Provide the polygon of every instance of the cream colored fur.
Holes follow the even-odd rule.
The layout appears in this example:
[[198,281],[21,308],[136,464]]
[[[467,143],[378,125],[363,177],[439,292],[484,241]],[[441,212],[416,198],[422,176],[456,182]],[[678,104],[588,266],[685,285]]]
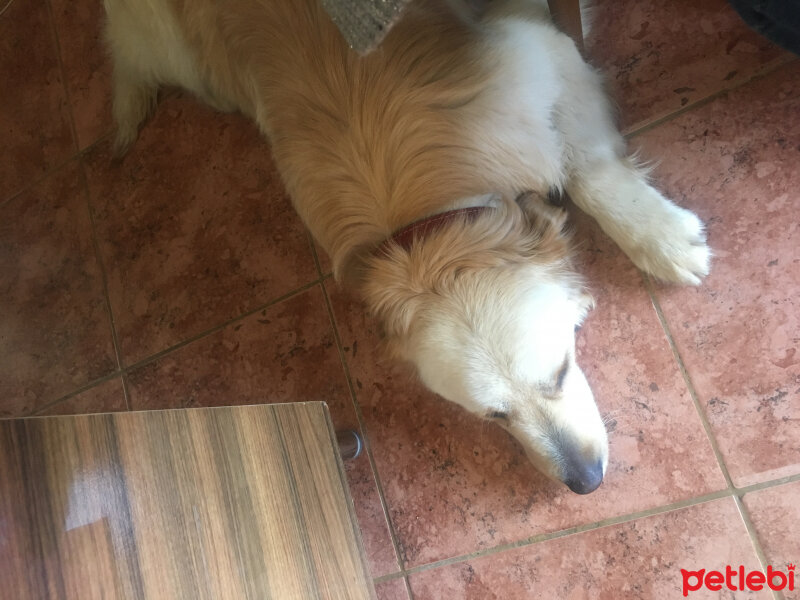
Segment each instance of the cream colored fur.
[[[252,118],[269,138],[274,157],[299,214],[332,259],[336,278],[350,282],[385,328],[390,348],[397,357],[412,362],[431,389],[477,414],[492,417],[514,434],[543,473],[586,491],[595,488],[593,465],[607,466],[607,438],[589,387],[574,359],[574,329],[590,305],[569,263],[569,247],[562,233],[563,216],[540,200],[551,188],[566,188],[577,205],[593,215],[639,267],[668,282],[695,283],[708,271],[709,253],[698,218],[664,198],[625,155],[623,141],[613,125],[597,74],[583,62],[573,43],[550,24],[544,2],[494,0],[480,22],[467,24],[452,15],[447,2],[415,2],[377,50],[363,59],[348,49],[317,0],[191,0],[106,0],[108,41],[114,58],[114,109],[119,153],[129,148],[161,85],[181,85],[220,110],[238,110]],[[377,254],[374,249],[397,229],[423,217],[475,203],[494,206],[473,222],[455,222],[407,252],[397,247]]]

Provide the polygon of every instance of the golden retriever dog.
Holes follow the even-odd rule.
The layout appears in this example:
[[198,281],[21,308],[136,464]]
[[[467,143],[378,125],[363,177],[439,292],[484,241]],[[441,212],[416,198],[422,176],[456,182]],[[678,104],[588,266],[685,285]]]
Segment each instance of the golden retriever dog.
[[297,211],[332,260],[335,277],[358,292],[383,328],[391,355],[414,364],[421,379],[432,391],[509,430],[538,469],[578,493],[589,493],[601,484],[608,461],[607,435],[589,386],[575,359],[574,331],[592,304],[571,264],[562,211],[542,201],[550,190],[565,190],[577,206],[589,213],[643,271],[668,282],[695,284],[708,272],[710,255],[699,218],[662,196],[627,156],[596,72],[584,62],[571,39],[553,27],[544,0],[493,0],[474,23],[455,17],[448,0],[415,0],[376,51],[362,57],[349,48],[318,0],[106,0],[108,42],[114,59],[113,96],[119,153],[131,146],[162,85],[181,86],[218,110],[241,112],[254,120],[271,143],[272,153]]

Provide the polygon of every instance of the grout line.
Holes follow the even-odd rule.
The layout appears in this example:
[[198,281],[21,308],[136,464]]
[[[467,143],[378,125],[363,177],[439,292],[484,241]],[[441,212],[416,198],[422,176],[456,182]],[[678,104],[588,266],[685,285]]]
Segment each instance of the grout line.
[[[67,83],[66,71],[64,67],[61,46],[51,1],[47,0],[46,5],[47,12],[50,23],[51,34],[55,45],[56,56],[61,77],[62,87],[69,114],[69,118],[70,132],[72,137],[74,153],[78,153],[80,150],[73,112],[73,106]],[[76,156],[73,153],[71,157]]]
[[414,600],[414,595],[412,589],[410,585],[410,581],[408,576],[404,576],[404,581],[407,593],[410,600]]
[[366,454],[373,474],[381,505],[388,528],[397,563],[400,568],[400,574],[405,576],[406,572],[397,535],[390,514],[383,487],[369,440],[366,422],[359,404],[344,351],[342,342],[332,305],[325,284],[321,285],[321,287],[333,330],[336,343],[352,402],[362,434]]
[[98,378],[93,380],[65,395],[43,405],[25,416],[35,416],[55,406],[60,403],[67,401],[78,395],[95,387],[122,375],[123,375],[123,370],[116,370]]
[[800,473],[775,479],[753,484],[740,488],[734,488],[737,495],[741,496],[768,488],[796,482],[800,481]]
[[398,571],[393,573],[387,574],[373,578],[373,582],[376,584],[384,583],[384,582],[396,579],[399,579],[405,576],[402,571]]
[[702,107],[722,96],[771,75],[783,67],[797,61],[798,57],[789,54],[777,58],[746,78],[739,81],[730,86],[715,91],[706,96],[666,114],[646,120],[640,124],[636,124],[628,131],[623,134],[624,139],[629,140],[651,130],[688,112]]
[[317,249],[316,243],[310,231],[306,228],[307,233],[310,245],[311,245],[312,253],[317,269],[319,276],[324,279],[332,277],[333,275],[332,271],[324,272],[322,268],[321,261],[318,254]]
[[[766,572],[769,563],[764,552],[756,532],[748,511],[743,502],[741,496],[734,496],[737,508],[743,521],[752,545],[761,566],[762,572]],[[773,595],[776,600],[780,600],[781,597],[777,591],[773,590]]]
[[693,402],[702,425],[726,482],[727,487],[731,490],[735,490],[731,477],[715,436],[698,396],[697,392],[675,342],[665,316],[658,300],[653,283],[650,277],[642,273],[642,277],[645,288],[650,296],[651,301],[666,338]]
[[130,391],[129,390],[127,373],[122,373],[121,378],[122,385],[124,398],[125,402],[126,411],[130,411],[131,409]]

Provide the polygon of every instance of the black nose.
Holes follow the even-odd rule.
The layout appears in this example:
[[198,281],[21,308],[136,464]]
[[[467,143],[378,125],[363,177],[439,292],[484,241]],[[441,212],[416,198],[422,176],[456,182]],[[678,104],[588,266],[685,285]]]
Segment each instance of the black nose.
[[564,483],[574,492],[578,494],[589,494],[598,488],[602,482],[603,478],[603,468],[602,459],[592,463],[588,463],[576,460],[573,460],[568,463],[564,479]]

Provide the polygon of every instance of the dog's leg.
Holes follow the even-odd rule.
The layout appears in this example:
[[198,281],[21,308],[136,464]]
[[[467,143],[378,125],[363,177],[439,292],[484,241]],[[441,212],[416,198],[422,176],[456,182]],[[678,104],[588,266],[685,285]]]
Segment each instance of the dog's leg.
[[173,62],[177,52],[173,50],[179,43],[179,31],[169,16],[167,5],[156,1],[139,3],[122,0],[104,0],[107,17],[105,35],[113,63],[112,94],[113,106],[112,111],[116,129],[114,152],[116,158],[124,155],[136,139],[140,126],[154,109],[160,84],[172,80],[169,76],[174,69]]
[[626,157],[624,141],[614,125],[598,74],[585,64],[572,44],[565,37],[557,54],[562,70],[564,91],[555,114],[556,125],[564,133],[567,150],[567,191],[575,204],[595,218],[603,229],[623,250],[639,268],[664,281],[695,285],[708,273],[711,253],[706,243],[703,225],[695,214],[674,204],[648,183],[646,172],[631,159]]
[[640,269],[662,280],[677,283],[697,285],[702,277],[708,274],[711,253],[707,245],[703,225],[695,214],[674,204],[649,184],[641,170],[628,158],[589,163],[568,180],[567,189],[575,203],[595,218],[606,233],[614,240]]
[[137,137],[140,126],[152,111],[156,102],[158,87],[154,84],[150,83],[122,60],[115,55],[113,74],[112,94],[113,98],[113,114],[116,130],[113,150],[115,157],[121,157],[127,152]]

